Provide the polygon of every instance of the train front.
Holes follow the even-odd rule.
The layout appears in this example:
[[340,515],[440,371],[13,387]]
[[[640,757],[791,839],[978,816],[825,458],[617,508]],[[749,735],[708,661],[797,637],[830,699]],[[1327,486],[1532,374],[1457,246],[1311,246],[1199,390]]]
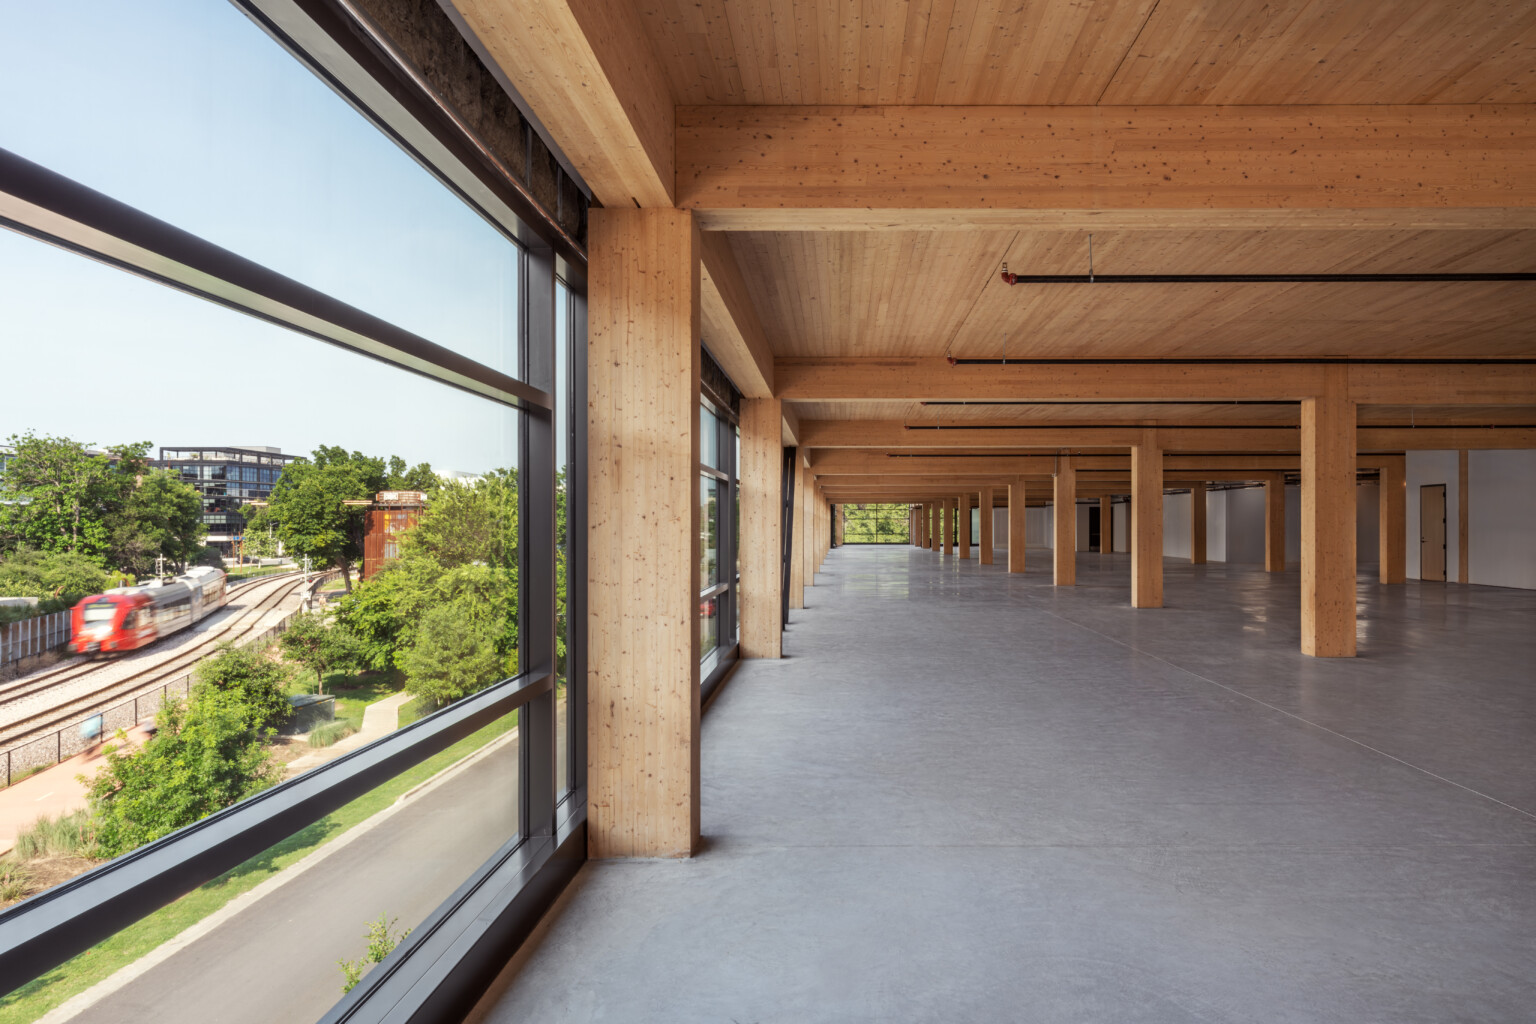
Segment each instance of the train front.
[[148,603],[142,595],[131,593],[109,593],[85,597],[72,610],[69,652],[83,654],[133,649],[148,641],[141,637],[140,621],[143,617],[138,609]]

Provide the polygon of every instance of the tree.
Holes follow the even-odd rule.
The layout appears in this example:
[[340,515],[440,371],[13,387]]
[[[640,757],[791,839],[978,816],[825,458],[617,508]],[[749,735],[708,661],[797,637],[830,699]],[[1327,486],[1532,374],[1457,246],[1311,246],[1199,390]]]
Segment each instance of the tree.
[[194,701],[202,692],[231,694],[246,710],[246,718],[251,729],[260,730],[276,728],[291,715],[292,707],[287,695],[287,674],[282,666],[267,657],[265,652],[251,647],[238,647],[226,642],[220,645],[212,656],[203,660],[196,670],[197,685],[194,691]]
[[437,487],[439,480],[429,464],[424,462],[408,469],[405,462],[397,456],[393,456],[388,460],[386,483],[386,489],[392,490],[415,491],[430,493]]
[[358,659],[357,645],[345,627],[325,620],[329,617],[323,613],[307,613],[294,616],[278,642],[285,657],[316,673],[317,693],[323,694],[324,676],[329,671],[356,663]]
[[56,601],[64,607],[71,606],[86,596],[104,591],[125,581],[118,575],[103,569],[92,559],[76,554],[42,551],[22,548],[0,563],[0,596],[35,597],[45,601]]
[[140,750],[125,753],[108,749],[105,764],[89,782],[89,796],[98,820],[97,844],[102,855],[113,858],[193,823],[279,781],[281,770],[262,745],[271,733],[253,729],[248,719],[249,709],[237,692],[203,688],[186,702],[170,697],[157,715],[157,734]]
[[[106,516],[121,503],[124,491],[123,480],[130,480],[145,467],[148,443],[121,446],[109,454],[89,454],[85,445],[68,439],[28,434],[11,436],[8,443],[16,452],[9,460],[4,480],[7,503],[0,506],[0,550],[12,550],[22,545],[46,551],[68,552],[100,558],[106,554],[111,536]],[[114,456],[120,465],[114,470]]]
[[170,471],[149,470],[128,481],[123,489],[121,505],[108,515],[109,541],[107,556],[110,563],[136,575],[147,575],[154,571],[159,556],[179,569],[198,561],[204,553],[205,528],[201,520],[202,502],[197,490]]
[[402,659],[402,667],[408,675],[408,691],[440,706],[481,689],[501,678],[501,659],[496,650],[496,624],[475,615],[473,601],[463,598],[428,609],[416,630],[413,643]]
[[396,934],[391,931],[397,919],[386,920],[386,916],[382,913],[378,920],[369,924],[365,938],[369,941],[365,955],[357,960],[342,960],[336,961],[344,974],[343,994],[349,993],[360,981],[363,974],[371,965],[381,963],[412,931],[408,928]]

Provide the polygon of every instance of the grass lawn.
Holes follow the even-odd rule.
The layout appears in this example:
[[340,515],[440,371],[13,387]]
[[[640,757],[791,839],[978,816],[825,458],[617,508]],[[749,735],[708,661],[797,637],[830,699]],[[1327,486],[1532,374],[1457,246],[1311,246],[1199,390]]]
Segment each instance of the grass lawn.
[[515,727],[516,715],[507,715],[217,878],[124,929],[103,942],[0,999],[0,1024],[25,1024],[123,968],[218,909],[390,805],[402,794]]
[[[360,725],[368,705],[397,693],[404,687],[404,674],[392,668],[384,671],[328,673],[325,678],[324,691],[326,695],[334,695],[336,700],[335,720],[352,720]],[[316,692],[313,673],[300,669],[290,685],[290,693],[304,694]]]
[[252,566],[239,567],[226,570],[227,578],[231,580],[243,580],[293,571],[294,566],[268,566],[264,567]]

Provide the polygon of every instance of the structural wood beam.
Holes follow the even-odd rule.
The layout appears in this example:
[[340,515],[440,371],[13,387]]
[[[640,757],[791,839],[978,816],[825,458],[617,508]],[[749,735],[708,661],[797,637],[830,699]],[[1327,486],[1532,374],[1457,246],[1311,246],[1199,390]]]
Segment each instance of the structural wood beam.
[[979,491],[980,524],[979,551],[979,563],[987,566],[994,563],[993,487],[981,487]]
[[588,528],[588,845],[592,858],[691,856],[699,837],[699,749],[698,526],[699,280],[698,233],[686,211],[621,209],[591,211],[592,258],[589,265]]
[[[1066,361],[949,363],[945,358],[780,358],[775,361],[774,377],[780,397],[796,401],[921,400],[968,400],[1128,402],[1177,401],[1191,402],[1298,401],[1321,393],[1324,374],[1340,365],[1324,362],[1206,361]],[[1536,363],[1507,361],[1484,363],[1345,363],[1352,400],[1360,404],[1427,405],[1536,405]]]
[[[1249,106],[863,106],[743,106],[679,107],[676,117],[678,205],[706,212],[710,225],[738,230],[804,229],[807,219],[785,211],[814,211],[842,227],[901,221],[897,214],[921,211],[994,211],[993,226],[1032,224],[1031,216],[1012,223],[997,213],[1091,211],[1113,224],[1120,213],[1136,213],[1147,226],[1222,226],[1218,212],[1258,218],[1271,227],[1318,224],[1323,210],[1348,223],[1361,211],[1517,210],[1536,206],[1536,115],[1528,104],[1499,105]],[[841,218],[826,216],[828,210],[849,211]]]
[[719,233],[707,232],[702,234],[701,304],[703,340],[713,356],[745,398],[764,398],[772,396],[774,388],[772,354],[734,253],[725,237]]
[[1025,509],[1027,504],[1027,483],[1019,478],[1008,485],[1008,572],[1013,573],[1022,573],[1026,571],[1026,558],[1027,534]]
[[668,76],[651,51],[641,17],[633,4],[588,0],[453,0],[453,5],[513,87],[529,105],[603,205],[610,208],[672,208],[675,204],[675,104]]
[[1406,515],[1406,485],[1405,460],[1399,457],[1381,468],[1379,494],[1379,564],[1380,582],[1384,584],[1401,584],[1406,582],[1406,554],[1407,538]]

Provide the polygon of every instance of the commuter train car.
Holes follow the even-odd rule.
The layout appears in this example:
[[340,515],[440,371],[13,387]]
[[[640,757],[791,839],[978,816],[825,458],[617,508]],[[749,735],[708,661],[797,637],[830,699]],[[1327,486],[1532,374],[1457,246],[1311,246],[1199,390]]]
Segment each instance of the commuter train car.
[[225,572],[211,567],[198,567],[168,581],[142,586],[119,588],[85,598],[73,608],[71,639],[67,648],[74,653],[118,652],[138,649],[164,636],[190,625],[223,606],[227,599]]

